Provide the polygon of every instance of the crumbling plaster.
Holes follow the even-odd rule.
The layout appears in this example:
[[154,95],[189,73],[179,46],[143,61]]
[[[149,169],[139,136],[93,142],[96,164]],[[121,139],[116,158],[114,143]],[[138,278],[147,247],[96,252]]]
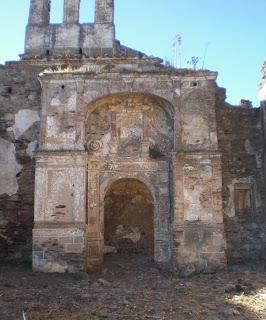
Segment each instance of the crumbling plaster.
[[23,109],[18,111],[19,112],[15,114],[15,122],[13,126],[8,128],[7,129],[8,132],[13,132],[15,139],[17,139],[25,132],[36,122],[40,121],[40,119],[38,111],[34,111],[29,109]]
[[21,171],[22,167],[16,160],[16,153],[14,144],[1,138],[0,139],[0,195],[5,194],[11,196],[17,193],[18,189],[17,174]]

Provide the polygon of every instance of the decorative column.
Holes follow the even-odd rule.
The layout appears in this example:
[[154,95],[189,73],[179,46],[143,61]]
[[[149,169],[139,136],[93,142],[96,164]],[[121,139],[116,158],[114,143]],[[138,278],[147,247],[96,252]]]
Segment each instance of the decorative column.
[[173,210],[172,231],[174,239],[173,244],[173,267],[180,275],[185,276],[200,272],[211,272],[225,267],[227,262],[225,253],[226,243],[224,232],[222,197],[222,179],[221,156],[218,145],[215,107],[216,73],[210,73],[202,75],[199,71],[193,80],[201,85],[192,87],[190,78],[183,79],[179,105],[180,113],[180,119],[175,127],[180,126],[177,149],[172,154]]
[[87,190],[87,153],[84,149],[84,142],[83,125],[84,121],[83,108],[77,100],[77,87],[81,84],[71,75],[55,73],[44,73],[39,77],[42,84],[42,109],[41,126],[38,151],[36,156],[35,185],[34,225],[33,234],[33,258],[32,262],[33,270],[47,272],[81,272],[85,270],[85,261],[86,249],[85,245]]
[[64,14],[63,23],[66,24],[78,24],[79,22],[80,1],[81,0],[64,0]]

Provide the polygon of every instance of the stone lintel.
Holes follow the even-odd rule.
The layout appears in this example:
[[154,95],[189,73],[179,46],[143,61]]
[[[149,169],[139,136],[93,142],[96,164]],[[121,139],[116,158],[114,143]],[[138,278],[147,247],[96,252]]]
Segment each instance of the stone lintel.
[[204,149],[200,150],[185,150],[181,149],[183,150],[178,150],[175,152],[173,152],[171,153],[173,158],[176,157],[205,157],[207,156],[212,157],[216,157],[220,158],[222,155],[222,153],[218,150],[213,149],[208,150]]
[[84,229],[85,231],[85,226],[84,222],[66,223],[61,223],[63,222],[57,223],[39,222],[35,222],[34,227],[35,233],[38,233],[38,230],[47,229],[45,230],[51,229],[49,230],[58,229],[70,230],[75,229]]
[[35,152],[35,158],[41,158],[52,157],[71,156],[75,156],[80,157],[78,156],[83,156],[87,155],[87,151],[83,150],[40,150],[39,148],[39,150]]

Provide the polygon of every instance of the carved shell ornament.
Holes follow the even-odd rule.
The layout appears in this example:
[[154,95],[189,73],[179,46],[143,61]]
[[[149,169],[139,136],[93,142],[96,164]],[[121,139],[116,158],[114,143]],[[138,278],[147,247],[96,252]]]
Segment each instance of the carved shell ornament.
[[100,150],[102,146],[102,142],[98,140],[92,140],[88,142],[87,147],[88,151],[95,152],[99,151]]

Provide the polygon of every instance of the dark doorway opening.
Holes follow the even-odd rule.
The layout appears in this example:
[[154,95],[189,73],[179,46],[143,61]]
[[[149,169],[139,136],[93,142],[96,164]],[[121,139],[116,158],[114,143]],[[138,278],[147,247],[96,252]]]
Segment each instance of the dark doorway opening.
[[105,195],[104,208],[104,250],[106,255],[109,253],[120,255],[126,255],[139,254],[149,256],[153,256],[154,252],[154,211],[153,198],[148,188],[143,183],[136,179],[121,179],[113,183]]

